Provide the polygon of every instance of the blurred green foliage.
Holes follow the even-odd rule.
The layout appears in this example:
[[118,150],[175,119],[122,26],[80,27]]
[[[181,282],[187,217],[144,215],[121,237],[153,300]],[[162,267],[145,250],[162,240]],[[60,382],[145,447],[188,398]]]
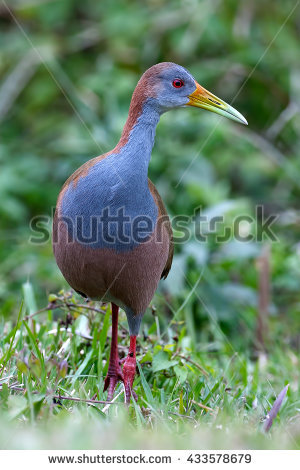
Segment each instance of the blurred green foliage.
[[[248,128],[196,109],[181,109],[164,115],[159,125],[149,173],[161,194],[171,215],[182,214],[193,215],[194,209],[201,206],[209,215],[224,215],[227,226],[232,226],[235,217],[240,214],[255,215],[255,205],[262,204],[266,215],[275,214],[279,216],[273,228],[278,240],[270,246],[271,315],[269,341],[289,345],[299,351],[299,298],[300,266],[299,262],[300,130],[299,107],[300,90],[299,47],[299,10],[293,1],[245,1],[191,0],[185,1],[147,0],[143,2],[119,0],[102,2],[72,0],[50,1],[13,0],[0,4],[0,162],[0,231],[0,295],[3,315],[7,317],[18,313],[21,297],[21,284],[30,279],[34,287],[38,305],[45,305],[47,294],[66,285],[55,264],[50,241],[42,245],[29,243],[31,218],[41,214],[51,216],[60,187],[69,175],[86,160],[112,148],[118,140],[127,115],[131,94],[140,75],[147,68],[158,61],[174,61],[188,68],[201,84],[235,106],[249,120]],[[236,349],[245,349],[254,342],[260,294],[258,260],[265,242],[238,242],[232,239],[222,244],[215,242],[224,227],[220,224],[215,232],[209,234],[207,242],[200,244],[193,239],[176,248],[173,270],[154,300],[163,326],[167,326],[174,312],[178,320],[186,321],[189,336],[201,347],[201,342],[209,339],[215,344],[226,341],[216,337],[216,323],[220,326]]]

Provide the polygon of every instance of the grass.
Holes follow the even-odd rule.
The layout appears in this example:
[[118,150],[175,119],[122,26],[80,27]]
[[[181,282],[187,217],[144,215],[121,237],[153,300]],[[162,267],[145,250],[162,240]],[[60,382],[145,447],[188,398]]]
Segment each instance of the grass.
[[[109,353],[111,312],[109,305],[86,304],[69,291],[49,296],[49,305],[37,313],[33,313],[34,297],[32,287],[28,282],[25,289],[25,305],[21,306],[17,323],[2,320],[0,331],[1,364],[0,375],[0,447],[5,449],[52,448],[60,449],[177,448],[187,449],[196,448],[298,448],[300,444],[299,409],[299,366],[297,357],[290,349],[273,345],[270,353],[251,357],[242,352],[234,352],[223,335],[195,346],[185,327],[184,312],[178,321],[169,323],[167,330],[159,330],[163,323],[156,313],[162,308],[152,308],[152,314],[146,317],[138,343],[138,372],[133,386],[139,398],[126,410],[122,385],[118,385],[114,404],[96,403],[107,399],[103,387]],[[263,432],[263,423],[276,398],[287,382],[291,385],[269,432]],[[119,356],[126,355],[128,345],[126,315],[121,315],[119,333]]]

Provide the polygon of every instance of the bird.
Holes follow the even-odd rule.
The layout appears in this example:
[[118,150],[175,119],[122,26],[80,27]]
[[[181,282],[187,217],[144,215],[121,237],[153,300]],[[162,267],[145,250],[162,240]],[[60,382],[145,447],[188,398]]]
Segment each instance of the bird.
[[[144,72],[137,84],[131,99],[128,116],[119,141],[112,150],[85,162],[65,182],[59,194],[53,221],[53,249],[57,264],[68,284],[77,292],[88,299],[111,303],[112,317],[111,345],[108,368],[104,383],[108,401],[112,400],[118,381],[124,382],[125,403],[129,405],[132,394],[134,396],[133,386],[136,370],[136,342],[142,318],[154,295],[160,280],[166,278],[171,268],[174,249],[171,223],[164,204],[155,186],[148,177],[148,169],[155,138],[156,127],[162,114],[173,109],[185,107],[195,107],[214,112],[246,125],[247,121],[237,110],[201,86],[187,69],[172,62],[162,62],[152,66]],[[130,338],[128,355],[122,362],[118,358],[118,327],[119,307],[126,312]]]

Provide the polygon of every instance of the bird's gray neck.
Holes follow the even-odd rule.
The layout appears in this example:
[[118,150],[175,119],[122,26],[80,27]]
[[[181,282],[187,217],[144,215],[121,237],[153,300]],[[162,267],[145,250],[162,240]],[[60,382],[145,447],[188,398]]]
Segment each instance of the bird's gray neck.
[[[127,169],[134,178],[138,178],[142,181],[147,181],[148,170],[152,149],[154,144],[156,127],[160,118],[160,113],[153,103],[149,100],[147,100],[142,107],[142,111],[137,118],[130,129],[128,135],[126,143],[120,150],[120,155],[124,169]],[[133,120],[133,116],[129,113],[127,123]]]

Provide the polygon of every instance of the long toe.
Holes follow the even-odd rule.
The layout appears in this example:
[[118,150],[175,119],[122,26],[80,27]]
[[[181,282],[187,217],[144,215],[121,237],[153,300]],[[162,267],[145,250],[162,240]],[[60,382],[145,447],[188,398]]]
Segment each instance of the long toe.
[[125,403],[128,404],[130,403],[131,394],[136,403],[138,401],[138,397],[137,393],[133,390],[129,383],[125,384],[124,382],[125,394]]
[[119,373],[112,374],[108,373],[105,379],[103,392],[104,391],[108,390],[107,401],[111,401],[112,400],[114,395],[115,389],[119,381],[123,381],[123,376],[121,372],[117,372]]
[[118,382],[118,379],[114,377],[106,377],[104,385],[104,391],[108,390],[107,399],[107,401],[111,401],[113,398],[115,389]]
[[129,382],[124,382],[125,394],[125,403],[128,405],[130,402],[131,394],[131,390],[132,390]]
[[128,404],[130,403],[131,394],[132,396],[136,402],[138,401],[138,397],[137,393],[133,390],[132,385],[128,380],[127,383],[124,379],[125,398],[125,403]]
[[136,367],[136,361],[135,356],[128,355],[125,361],[123,368],[124,385],[125,391],[125,403],[128,404],[130,403],[130,398],[131,396],[133,383],[135,375]]

